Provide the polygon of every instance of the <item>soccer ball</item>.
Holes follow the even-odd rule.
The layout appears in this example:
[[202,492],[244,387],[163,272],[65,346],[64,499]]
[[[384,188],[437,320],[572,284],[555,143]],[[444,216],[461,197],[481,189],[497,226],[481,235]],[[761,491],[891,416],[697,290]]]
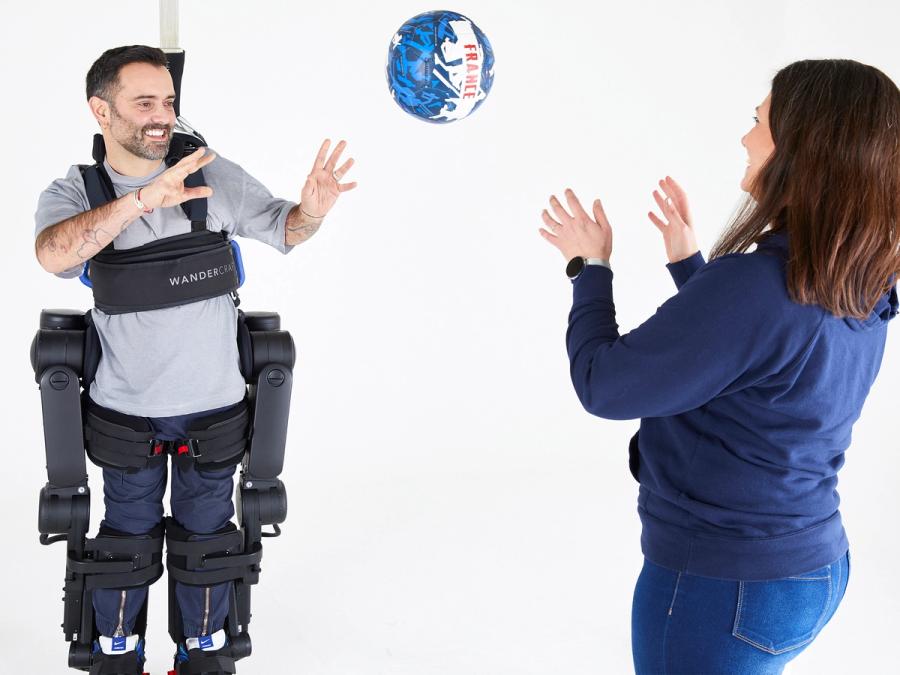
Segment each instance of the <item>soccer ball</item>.
[[494,57],[490,43],[480,29],[467,17],[451,11],[433,11],[420,14],[408,20],[398,29],[389,47],[386,71],[391,94],[399,106],[408,113],[428,122],[446,123],[465,118],[481,105],[490,91],[493,81]]

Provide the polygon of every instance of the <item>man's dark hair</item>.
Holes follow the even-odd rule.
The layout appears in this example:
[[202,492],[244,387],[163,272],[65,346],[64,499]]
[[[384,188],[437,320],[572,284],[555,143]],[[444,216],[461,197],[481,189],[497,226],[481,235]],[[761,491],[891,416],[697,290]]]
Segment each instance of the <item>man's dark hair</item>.
[[146,63],[167,68],[167,59],[165,54],[161,49],[143,45],[134,45],[113,48],[106,51],[93,63],[86,77],[86,91],[87,99],[96,96],[111,103],[120,87],[118,76],[122,67],[131,63]]

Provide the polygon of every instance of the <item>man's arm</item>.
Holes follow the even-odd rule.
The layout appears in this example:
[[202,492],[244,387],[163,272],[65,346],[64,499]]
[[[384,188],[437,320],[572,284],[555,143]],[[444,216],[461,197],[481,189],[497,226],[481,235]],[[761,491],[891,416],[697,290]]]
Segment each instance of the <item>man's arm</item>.
[[132,193],[130,193],[122,197],[100,207],[79,214],[46,228],[37,235],[35,242],[35,250],[38,261],[45,270],[52,273],[59,273],[77,266],[96,255],[128,226],[143,213],[134,202]]
[[323,221],[323,218],[313,218],[304,213],[299,203],[289,211],[285,224],[285,245],[290,246],[299,244],[305,241],[314,235],[318,230]]
[[301,191],[300,203],[274,197],[266,187],[238,165],[226,160],[220,163],[220,171],[209,181],[220,180],[227,188],[224,199],[231,199],[233,212],[233,235],[259,240],[287,254],[294,246],[311,238],[319,229],[323,221],[340,194],[356,187],[356,182],[341,184],[340,179],[352,165],[353,160],[349,159],[338,169],[333,168],[346,143],[341,142],[329,159],[325,160],[330,142],[326,141],[321,147],[313,167]]
[[[59,273],[78,266],[98,253],[142,214],[133,193],[129,193],[100,207],[78,214],[46,228],[37,235],[35,242],[36,257],[44,269],[53,273]],[[177,206],[187,200],[212,196],[212,189],[206,186],[185,187],[184,182],[186,177],[214,160],[215,153],[206,154],[206,148],[202,147],[158,176],[153,182],[141,191],[141,200],[148,209]]]
[[340,183],[341,179],[354,164],[352,157],[336,168],[339,159],[346,145],[346,141],[340,141],[332,154],[328,156],[330,141],[326,139],[321,146],[309,175],[301,191],[300,203],[291,209],[285,223],[285,244],[294,245],[304,242],[316,233],[325,217],[341,194],[356,187],[356,182]]

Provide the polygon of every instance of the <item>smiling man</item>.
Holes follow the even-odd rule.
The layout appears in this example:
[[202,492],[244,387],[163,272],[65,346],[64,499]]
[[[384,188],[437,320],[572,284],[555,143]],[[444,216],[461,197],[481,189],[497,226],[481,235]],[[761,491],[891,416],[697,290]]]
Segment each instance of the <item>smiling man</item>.
[[[228,456],[213,463],[181,452],[195,429],[211,429],[244,413],[246,385],[240,369],[237,344],[236,271],[228,240],[237,235],[262,241],[285,253],[314,234],[340,194],[356,186],[339,182],[354,160],[335,166],[345,145],[342,141],[328,157],[329,141],[323,143],[296,203],[276,197],[239,166],[202,147],[185,157],[172,156],[176,93],[163,51],[152,47],[132,46],[108,49],[92,66],[85,81],[88,104],[101,132],[105,153],[94,167],[74,166],[41,194],[36,215],[36,256],[44,270],[62,277],[77,277],[90,259],[95,302],[90,317],[102,351],[85,405],[90,413],[116,425],[150,425],[153,451],[139,457],[122,455],[122,438],[112,447],[92,447],[91,434],[86,434],[88,455],[103,468],[105,513],[99,535],[109,538],[144,540],[162,535],[163,499],[168,480],[167,454],[172,454],[171,521],[165,528],[171,554],[173,541],[205,540],[210,550],[228,554],[227,542],[233,531],[232,478],[245,446],[233,443]],[[204,282],[213,284],[212,290],[173,298],[163,293],[140,304],[105,305],[98,290],[104,257],[166,241],[168,257],[193,236],[216,241],[221,259],[203,258],[198,269],[223,272],[185,277],[192,289]],[[176,584],[176,596],[184,635],[176,650],[177,673],[235,673],[224,625],[228,615],[231,581],[205,584]],[[130,675],[144,671],[144,636],[139,634],[148,586],[122,588],[99,587],[93,592],[96,632],[91,674]],[[107,289],[121,298],[153,295],[124,270]],[[90,185],[105,185],[106,198],[99,205]],[[215,538],[222,538],[222,549],[215,549]]]

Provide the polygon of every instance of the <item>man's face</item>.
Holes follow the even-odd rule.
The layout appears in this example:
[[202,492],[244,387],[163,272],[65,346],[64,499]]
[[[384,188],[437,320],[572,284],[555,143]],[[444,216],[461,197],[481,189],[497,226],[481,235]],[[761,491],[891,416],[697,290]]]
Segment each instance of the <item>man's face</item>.
[[119,71],[119,89],[110,102],[109,131],[113,139],[129,152],[143,159],[160,160],[166,156],[171,140],[171,135],[176,119],[174,108],[175,93],[170,73],[166,68],[145,63],[130,63]]

